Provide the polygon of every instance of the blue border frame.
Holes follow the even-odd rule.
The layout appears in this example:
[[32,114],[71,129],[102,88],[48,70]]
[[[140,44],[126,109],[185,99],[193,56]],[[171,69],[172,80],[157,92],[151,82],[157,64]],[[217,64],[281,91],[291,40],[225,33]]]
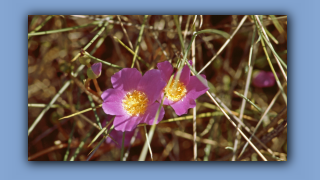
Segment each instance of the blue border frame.
[[[17,3],[13,1],[2,3],[1,20],[1,33],[2,37],[1,50],[2,79],[1,90],[2,99],[1,106],[1,151],[0,155],[1,161],[1,176],[5,179],[62,179],[121,178],[128,178],[139,179],[143,178],[158,179],[174,178],[183,179],[194,179],[202,177],[213,179],[221,178],[228,179],[316,179],[318,167],[319,155],[316,151],[320,149],[318,137],[319,121],[318,109],[320,81],[316,77],[320,64],[316,55],[319,51],[319,22],[317,9],[320,5],[319,1],[314,0],[296,1],[286,1],[272,0],[266,1],[246,0],[236,1],[224,0],[220,2],[199,0],[195,1],[173,1],[165,0],[152,2],[147,0],[100,2],[94,0],[86,1],[68,1],[60,0],[50,1],[30,0]],[[27,91],[27,39],[26,35],[27,19],[28,14],[281,14],[288,15],[288,58],[289,74],[288,93],[289,101],[288,120],[289,124],[288,161],[284,162],[159,162],[130,162],[126,163],[116,162],[27,162],[27,155]],[[308,93],[303,92],[308,88]]]

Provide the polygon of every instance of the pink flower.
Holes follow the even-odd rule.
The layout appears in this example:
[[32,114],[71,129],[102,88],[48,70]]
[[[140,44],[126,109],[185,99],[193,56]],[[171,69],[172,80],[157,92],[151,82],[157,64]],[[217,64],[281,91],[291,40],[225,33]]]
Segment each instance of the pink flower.
[[[114,129],[114,130],[111,131],[110,135],[118,144],[116,146],[117,148],[121,148],[122,144],[122,142],[123,132],[119,131],[118,131]],[[130,144],[131,139],[134,135],[135,131],[130,131],[125,133],[124,146],[124,147],[128,147]],[[111,144],[116,144],[110,139],[112,138],[108,137],[106,139],[106,143]],[[138,133],[136,136],[137,139],[141,139],[141,136],[139,132]],[[106,120],[102,122],[102,123],[103,128],[106,124]],[[110,120],[112,119],[110,118],[106,118]],[[113,116],[109,116],[107,117],[111,117]]]
[[275,78],[272,72],[260,71],[253,79],[253,85],[260,88],[268,87],[272,87],[275,83]]
[[[163,105],[170,105],[175,111],[177,115],[181,115],[186,114],[188,109],[196,107],[195,99],[206,92],[209,89],[208,86],[203,84],[198,78],[194,76],[190,76],[190,71],[189,66],[185,65],[182,70],[180,78],[178,82],[173,79],[171,84],[169,85],[167,94],[164,100]],[[156,64],[158,68],[161,72],[162,79],[168,83],[169,79],[173,72],[173,68],[171,64],[167,61]],[[164,89],[161,94],[161,98],[163,98],[164,93]],[[207,77],[204,75],[200,75],[205,79]],[[174,88],[174,83],[177,83],[175,90]],[[190,65],[193,62],[189,61]]]
[[[144,123],[152,125],[155,118],[156,113],[161,103],[155,102],[159,97],[162,90],[166,84],[161,78],[161,74],[159,70],[153,69],[148,71],[142,76],[138,70],[134,68],[125,68],[114,74],[111,78],[111,81],[114,89],[108,89],[102,93],[101,97],[104,101],[102,107],[105,113],[112,115],[116,115],[113,123],[116,130],[124,132],[125,131],[131,131],[140,123]],[[157,122],[161,121],[164,115],[164,110],[162,106]]]

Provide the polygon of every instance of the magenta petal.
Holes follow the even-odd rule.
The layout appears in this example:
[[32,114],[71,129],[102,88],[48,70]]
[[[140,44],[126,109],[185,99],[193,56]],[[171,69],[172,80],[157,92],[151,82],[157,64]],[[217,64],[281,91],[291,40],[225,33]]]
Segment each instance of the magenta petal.
[[[153,125],[154,120],[157,112],[160,105],[160,103],[156,102],[152,104],[148,107],[148,108],[144,114],[141,118],[142,118],[141,123],[145,123],[151,125]],[[157,124],[163,119],[165,112],[163,107],[161,107],[161,108],[158,119],[157,120],[156,124]]]
[[275,83],[275,78],[272,72],[269,72],[261,71],[254,77],[253,82],[253,84],[254,86],[262,88],[267,87],[272,87]]
[[[195,76],[191,76],[190,79],[190,81],[186,88],[187,88],[187,94],[186,96],[191,99],[195,99],[199,97],[199,96],[203,94],[208,90],[209,90],[207,83],[207,80],[205,85]],[[205,80],[206,78],[206,76],[202,74],[201,75]]]
[[115,89],[107,89],[107,90],[103,92],[101,96],[104,102],[103,101],[102,107],[104,111],[106,114],[115,115],[122,115],[126,114],[126,113],[123,108],[122,103],[122,99],[124,98],[125,94],[123,91]]
[[157,66],[158,68],[161,72],[161,76],[164,81],[167,82],[169,81],[170,77],[171,76],[173,72],[173,68],[171,64],[169,63],[171,62],[165,61],[164,62],[158,63]]
[[101,94],[101,97],[105,103],[107,101],[110,102],[121,102],[124,96],[125,96],[125,92],[122,91],[117,89],[108,89]]
[[177,103],[171,104],[171,106],[175,111],[178,116],[180,116],[184,114],[187,114],[188,109],[190,108],[194,108],[196,105],[195,101],[194,99],[190,99],[187,97],[186,97],[181,100],[176,102]]
[[[188,65],[185,65],[182,70],[181,72],[180,81],[181,82],[185,84],[183,85],[187,85],[189,84],[190,76],[190,70],[188,66]],[[192,65],[192,61],[191,60],[187,61],[191,64],[190,65]]]
[[101,75],[102,63],[100,62],[98,63],[94,63],[91,67],[91,68],[95,75],[99,77]]
[[[170,100],[166,97],[165,96],[163,103],[163,105],[170,105],[174,103],[174,102]],[[158,100],[160,103],[164,95],[164,92],[161,92],[161,94]]]
[[156,101],[159,97],[161,92],[164,88],[166,86],[166,82],[163,81],[160,75],[161,75],[160,71],[155,69],[154,69],[147,71],[141,79],[136,90],[144,92],[147,95],[149,102],[148,104],[151,104]]
[[138,116],[134,116],[124,115],[122,116],[116,116],[113,123],[114,125],[115,130],[124,132],[125,131],[131,131],[136,128],[136,126],[140,123],[141,119],[142,118]]
[[142,77],[141,73],[136,69],[134,68],[125,68],[116,73],[111,77],[111,81],[114,88],[128,92],[136,89],[137,86]]

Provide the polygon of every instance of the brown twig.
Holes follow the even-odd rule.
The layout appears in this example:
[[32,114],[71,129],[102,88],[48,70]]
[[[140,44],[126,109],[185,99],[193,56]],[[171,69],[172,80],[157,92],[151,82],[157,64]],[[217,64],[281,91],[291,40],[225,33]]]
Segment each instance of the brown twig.
[[[31,156],[28,157],[28,161],[31,161],[43,155],[56,150],[65,148],[69,145],[66,143],[62,144],[61,144],[50,147]],[[78,144],[72,144],[71,143],[70,148],[74,148],[78,146]]]
[[79,88],[83,90],[86,94],[90,95],[94,101],[100,104],[104,103],[103,102],[103,101],[99,95],[95,92],[90,89],[86,89],[82,82],[76,78],[72,78],[73,80]]
[[[267,134],[261,138],[261,141],[265,144],[267,143],[275,137],[279,136],[287,126],[287,119],[286,119],[281,123],[272,131]],[[241,158],[241,159],[239,160],[244,159],[248,157],[252,155],[250,154],[254,153],[254,151],[251,147]],[[257,148],[260,149],[261,149],[261,147],[258,143]]]

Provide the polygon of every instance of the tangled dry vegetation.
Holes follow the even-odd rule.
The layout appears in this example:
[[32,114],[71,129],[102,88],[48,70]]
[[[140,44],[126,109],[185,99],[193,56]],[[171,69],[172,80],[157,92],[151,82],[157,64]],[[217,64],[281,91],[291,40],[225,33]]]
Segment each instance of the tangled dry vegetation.
[[[86,71],[77,58],[82,48],[91,55],[112,65],[102,64],[102,75],[96,80],[102,91],[112,87],[110,77],[120,70],[113,66],[131,67],[135,52],[138,48],[136,68],[143,73],[150,69],[156,68],[157,63],[168,60],[174,65],[188,52],[188,59],[194,59],[196,71],[206,75],[210,89],[208,93],[198,97],[196,109],[190,109],[187,115],[178,117],[170,106],[165,106],[164,122],[157,125],[150,145],[154,161],[228,161],[232,160],[247,161],[287,161],[287,90],[286,86],[287,62],[287,16],[239,16],[235,15],[225,16],[190,15],[180,16],[165,15],[149,16],[132,15],[128,16],[87,15],[61,16],[63,15],[45,16],[28,16],[28,159],[34,161],[54,161],[69,160],[84,161],[88,159],[88,155],[98,144],[101,137],[90,146],[88,146],[98,133],[97,116],[102,121],[106,120],[107,116],[100,107],[95,112],[91,110],[82,114],[61,120],[59,118],[84,110],[102,103],[101,99],[88,91],[82,81],[87,78]],[[90,155],[90,161],[105,161],[120,160],[121,151],[115,144],[104,142]],[[139,125],[136,138],[131,146],[124,149],[127,161],[135,161],[139,159],[146,140],[145,129]],[[279,79],[273,77],[273,84],[263,87],[252,83],[261,71],[272,72],[272,68]],[[244,137],[250,138],[251,134],[256,131],[255,136],[252,140],[253,145],[257,150],[253,149]],[[193,34],[204,30],[212,31],[198,34],[192,43]],[[150,162],[151,158],[149,153],[145,160]],[[90,89],[95,90],[95,86],[91,84]],[[148,133],[151,126],[146,126]],[[197,117],[193,118],[194,110]],[[218,107],[212,99],[218,102]],[[186,51],[190,44],[190,50]]]

